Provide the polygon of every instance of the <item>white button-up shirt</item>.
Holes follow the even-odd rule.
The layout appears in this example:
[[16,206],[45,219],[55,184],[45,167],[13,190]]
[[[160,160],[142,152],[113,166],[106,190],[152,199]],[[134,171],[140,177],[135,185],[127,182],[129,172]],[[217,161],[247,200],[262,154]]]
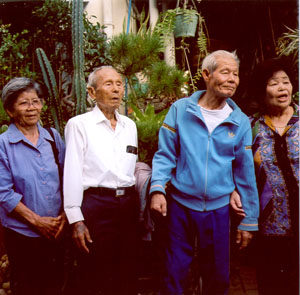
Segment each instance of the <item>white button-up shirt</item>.
[[90,187],[103,187],[114,188],[131,186],[135,184],[135,178],[134,173],[137,156],[133,151],[137,146],[137,131],[135,123],[127,117],[115,112],[117,122],[115,130],[111,127],[111,123],[104,115],[97,106],[92,111],[72,118],[68,122],[65,129],[66,149],[66,153],[64,171],[64,206],[67,217],[70,223],[84,220],[80,207],[82,203],[84,190]]

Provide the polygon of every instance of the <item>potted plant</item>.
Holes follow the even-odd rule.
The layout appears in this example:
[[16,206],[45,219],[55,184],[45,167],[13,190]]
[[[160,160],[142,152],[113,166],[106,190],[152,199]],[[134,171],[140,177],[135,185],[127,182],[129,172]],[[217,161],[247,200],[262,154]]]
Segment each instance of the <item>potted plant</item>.
[[[176,49],[181,49],[184,62],[182,66],[183,69],[187,68],[190,80],[190,84],[193,91],[196,91],[195,83],[201,75],[200,70],[200,61],[207,53],[208,34],[204,19],[197,10],[197,6],[195,5],[194,0],[178,0],[176,9],[169,9],[162,13],[154,29],[154,33],[160,36],[161,40],[164,44],[168,44],[173,36],[176,38],[181,38],[180,44]],[[185,38],[196,37],[197,39],[198,57],[198,67],[195,75],[192,74],[188,58],[189,48],[189,43]]]
[[187,1],[185,0],[182,8],[178,6],[179,2],[178,0],[177,7],[175,10],[176,15],[175,16],[174,35],[176,38],[179,37],[195,37],[198,21],[198,20],[201,21],[201,17],[197,10],[195,5],[190,7],[187,6]]

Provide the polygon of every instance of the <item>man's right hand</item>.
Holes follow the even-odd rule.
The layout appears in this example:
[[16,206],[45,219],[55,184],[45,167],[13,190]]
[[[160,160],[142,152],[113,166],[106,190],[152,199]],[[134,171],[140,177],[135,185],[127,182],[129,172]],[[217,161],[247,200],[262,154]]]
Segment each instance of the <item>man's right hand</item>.
[[152,196],[151,202],[150,209],[155,210],[162,214],[164,216],[168,215],[167,214],[167,204],[166,199],[164,195],[165,194],[159,193],[154,193]]
[[83,221],[80,221],[73,224],[72,225],[72,237],[76,245],[80,250],[84,252],[89,253],[89,250],[86,242],[92,243],[93,242],[90,236],[88,228],[85,225]]

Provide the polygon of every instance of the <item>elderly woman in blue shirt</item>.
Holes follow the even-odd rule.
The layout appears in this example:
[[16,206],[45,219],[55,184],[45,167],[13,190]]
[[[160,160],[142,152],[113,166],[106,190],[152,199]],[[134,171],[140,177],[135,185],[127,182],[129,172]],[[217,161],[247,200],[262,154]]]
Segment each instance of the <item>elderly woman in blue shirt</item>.
[[4,241],[11,267],[11,288],[14,295],[50,295],[60,294],[63,277],[63,252],[57,241],[63,230],[66,220],[65,215],[62,210],[60,174],[63,165],[65,149],[64,144],[58,132],[52,129],[52,135],[39,124],[40,116],[43,105],[41,87],[32,79],[21,77],[10,80],[3,89],[2,94],[3,106],[11,120],[8,130],[0,136],[0,216],[4,234]]

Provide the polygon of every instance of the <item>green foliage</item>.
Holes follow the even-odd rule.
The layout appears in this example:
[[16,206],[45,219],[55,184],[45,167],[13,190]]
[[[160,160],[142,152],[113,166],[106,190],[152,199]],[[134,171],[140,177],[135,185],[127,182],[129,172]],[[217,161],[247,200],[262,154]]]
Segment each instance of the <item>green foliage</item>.
[[299,59],[299,29],[294,30],[288,27],[285,28],[287,28],[287,32],[283,33],[283,34],[277,41],[277,46],[278,46],[277,50],[277,54],[280,56],[284,55],[287,56],[292,56],[296,65],[298,65]]
[[50,110],[53,120],[55,127],[59,133],[63,135],[63,130],[64,126],[62,118],[62,111],[60,107],[59,95],[57,86],[54,74],[50,63],[45,53],[42,48],[37,48],[36,51],[38,59],[41,69],[46,87],[48,88],[48,93],[49,97],[46,100],[47,105],[49,105]]
[[153,157],[158,148],[158,136],[159,130],[168,111],[168,109],[166,109],[157,114],[156,114],[154,110],[154,106],[149,103],[144,111],[139,110],[135,105],[131,105],[134,112],[132,115],[132,118],[136,123],[138,134],[138,146],[139,154],[138,152],[139,161],[144,162],[151,166]]
[[157,35],[148,32],[145,34],[137,34],[129,33],[131,34],[122,33],[119,35],[112,37],[110,44],[110,54],[113,66],[122,74],[129,79],[133,77],[137,72],[143,72],[146,68],[150,67],[153,63],[159,60],[159,54],[162,52],[163,48]]
[[37,74],[32,71],[32,65],[31,54],[29,50],[31,39],[28,30],[23,30],[21,33],[11,34],[9,30],[11,25],[7,25],[0,25],[0,69],[1,67],[0,76],[0,84],[1,90],[8,81],[14,77],[20,76],[24,76],[35,79]]
[[2,126],[1,124],[0,130],[0,134],[4,133],[6,130],[7,132],[8,126],[7,124],[3,124]]
[[94,68],[110,63],[110,58],[109,54],[108,49],[107,37],[103,30],[105,26],[101,26],[98,22],[96,24],[92,24],[88,19],[86,13],[84,13],[83,18],[83,23],[84,27],[83,36],[84,49],[85,61],[84,69],[86,74],[85,75],[89,74]]
[[299,92],[297,92],[293,94],[292,98],[294,102],[298,105],[299,105]]
[[187,82],[187,78],[185,77],[183,72],[175,67],[167,65],[163,60],[158,62],[154,63],[148,72],[149,82],[149,90],[151,94],[156,95],[165,95],[181,97],[182,93],[182,86]]
[[[55,77],[60,103],[66,97],[70,96],[73,72],[72,47],[72,11],[70,1],[64,0],[46,0],[39,3],[37,2],[26,22],[27,29],[13,34],[10,33],[11,25],[0,25],[0,90],[12,78],[18,76],[24,76],[32,78],[39,82],[43,82],[42,74],[39,67],[39,63],[35,54],[37,48],[43,48],[52,66],[52,70]],[[98,23],[92,24],[85,13],[83,13],[83,49],[86,57],[84,65],[84,77],[87,77],[93,68],[109,63],[109,55],[107,51],[107,37],[103,30],[105,28]],[[46,114],[42,114],[48,123],[54,123],[50,110],[51,109],[46,107]],[[67,120],[74,113],[69,113],[65,110],[63,113],[63,120]]]
[[9,124],[10,120],[10,119],[3,107],[2,101],[0,99],[0,120],[1,124]]
[[86,112],[86,86],[84,74],[84,59],[83,36],[83,4],[82,0],[72,0],[72,34],[73,56],[73,65],[74,69],[73,76],[72,93],[73,97],[76,102],[76,115]]
[[198,57],[197,70],[195,75],[193,76],[190,68],[188,56],[189,50],[189,44],[186,40],[185,37],[181,37],[180,45],[177,49],[182,50],[183,58],[183,62],[182,67],[183,69],[187,68],[188,72],[189,72],[190,84],[192,91],[197,91],[195,85],[201,74],[200,67],[201,62],[203,58],[207,55],[207,48],[209,40],[205,20],[197,10],[194,2],[193,5],[188,7],[185,0],[183,7],[178,7],[174,9],[169,9],[164,12],[160,14],[159,19],[154,29],[154,34],[158,35],[165,46],[169,44],[170,40],[173,36],[173,34],[176,29],[176,15],[180,14],[184,15],[184,21],[188,23],[193,22],[194,15],[198,16],[197,41]]
[[123,33],[117,36],[113,36],[109,46],[112,65],[122,74],[126,77],[131,91],[129,97],[130,104],[138,104],[142,109],[144,104],[145,100],[150,100],[164,96],[165,97],[169,96],[171,100],[175,100],[182,95],[182,89],[186,80],[183,72],[176,67],[168,66],[165,61],[161,61],[161,54],[164,48],[159,35],[147,29],[148,17],[142,24],[137,34],[127,34]]

